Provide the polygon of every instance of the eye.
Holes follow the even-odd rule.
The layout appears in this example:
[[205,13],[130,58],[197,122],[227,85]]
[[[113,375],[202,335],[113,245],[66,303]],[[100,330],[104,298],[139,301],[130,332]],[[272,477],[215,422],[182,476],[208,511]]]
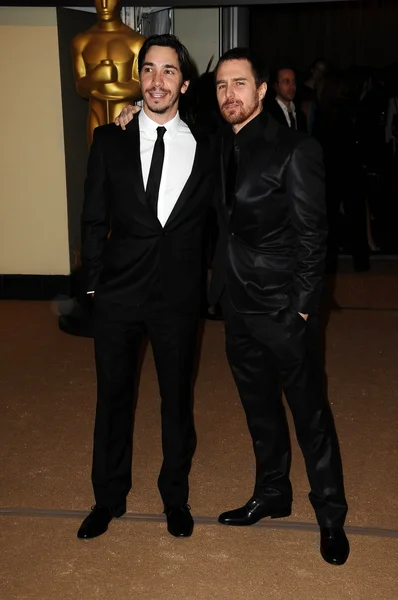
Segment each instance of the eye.
[[173,75],[174,73],[174,71],[169,69],[167,70],[165,70],[165,74],[169,75]]
[[144,72],[147,73],[151,72],[152,69],[149,67],[144,67]]
[[225,84],[219,84],[217,87],[218,90],[224,89],[226,86]]

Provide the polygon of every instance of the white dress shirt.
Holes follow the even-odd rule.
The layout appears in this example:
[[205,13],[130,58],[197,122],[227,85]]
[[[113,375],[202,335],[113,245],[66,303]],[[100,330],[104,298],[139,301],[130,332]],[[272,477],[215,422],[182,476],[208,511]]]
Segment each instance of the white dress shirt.
[[295,106],[293,102],[291,100],[290,105],[290,111],[289,111],[287,107],[282,101],[277,98],[276,99],[276,100],[283,111],[287,122],[288,126],[291,127],[291,124],[289,116],[289,112],[293,114],[296,124],[296,129],[297,127],[297,119],[296,115]]
[[[165,153],[158,199],[158,218],[163,227],[166,223],[190,175],[192,171],[196,149],[196,141],[189,128],[180,118],[178,111],[176,116],[171,120],[163,125],[166,129],[163,139],[165,146]],[[160,125],[148,117],[142,109],[138,116],[139,121],[141,166],[144,185],[146,189],[155,142],[157,138],[157,129]],[[86,294],[93,294],[95,290],[91,290]]]
[[[163,125],[166,129],[164,136],[165,153],[158,199],[158,219],[164,227],[192,171],[196,149],[196,141],[189,128],[180,118],[178,111],[176,116],[170,121]],[[142,109],[138,115],[140,135],[140,151],[143,182],[146,189],[155,142],[157,138],[157,129],[160,125],[148,117]]]

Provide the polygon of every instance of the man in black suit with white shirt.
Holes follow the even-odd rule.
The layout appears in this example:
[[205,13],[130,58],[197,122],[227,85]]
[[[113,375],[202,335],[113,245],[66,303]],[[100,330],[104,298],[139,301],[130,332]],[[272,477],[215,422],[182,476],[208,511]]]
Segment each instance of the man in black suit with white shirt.
[[163,461],[158,483],[170,534],[179,537],[191,536],[193,523],[188,504],[188,477],[196,442],[193,418],[193,376],[202,272],[202,244],[203,226],[211,194],[212,166],[212,147],[208,138],[194,133],[179,117],[178,108],[179,97],[187,91],[190,78],[190,61],[186,48],[172,35],[149,37],[143,45],[138,58],[143,109],[124,132],[113,124],[96,128],[89,158],[82,221],[82,262],[87,274],[86,291],[94,295],[94,332],[97,379],[97,405],[95,422],[92,479],[96,504],[77,532],[80,539],[91,539],[105,532],[112,518],[122,516],[126,510],[126,498],[131,488],[132,432],[132,401],[137,375],[138,357],[143,337],[147,332],[152,345],[158,377],[161,400]]
[[272,91],[267,93],[264,99],[264,109],[270,114],[282,125],[298,131],[307,131],[306,120],[304,113],[295,105],[294,100],[296,95],[297,85],[296,72],[290,67],[278,67],[271,76],[270,83]]

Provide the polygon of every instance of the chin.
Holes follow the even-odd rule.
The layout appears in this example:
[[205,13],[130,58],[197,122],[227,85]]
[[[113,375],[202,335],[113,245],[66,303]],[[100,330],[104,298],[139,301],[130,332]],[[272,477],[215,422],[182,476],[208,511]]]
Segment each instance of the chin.
[[244,121],[245,120],[244,116],[239,113],[235,112],[233,113],[223,113],[222,115],[225,121],[226,121],[230,124],[235,125],[240,123]]
[[149,107],[152,113],[157,114],[165,114],[167,111],[169,107]]
[[148,107],[151,111],[156,113],[161,114],[165,112],[170,108],[170,104],[147,102]]

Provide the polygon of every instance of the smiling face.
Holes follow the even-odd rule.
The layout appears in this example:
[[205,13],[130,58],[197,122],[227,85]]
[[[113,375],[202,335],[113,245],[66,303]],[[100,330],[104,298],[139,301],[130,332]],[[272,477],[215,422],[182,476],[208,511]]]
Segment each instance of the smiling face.
[[174,117],[178,109],[178,102],[180,94],[184,94],[189,87],[189,81],[183,81],[177,53],[173,48],[161,46],[151,46],[145,56],[140,73],[140,81],[144,105],[144,109],[148,116],[159,123],[166,122]]
[[245,59],[233,59],[222,62],[217,69],[216,78],[216,83],[217,97],[220,110],[225,120],[232,125],[235,132],[236,133],[262,111],[262,101],[266,92],[267,84],[263,83],[257,86],[251,65],[249,61]]

